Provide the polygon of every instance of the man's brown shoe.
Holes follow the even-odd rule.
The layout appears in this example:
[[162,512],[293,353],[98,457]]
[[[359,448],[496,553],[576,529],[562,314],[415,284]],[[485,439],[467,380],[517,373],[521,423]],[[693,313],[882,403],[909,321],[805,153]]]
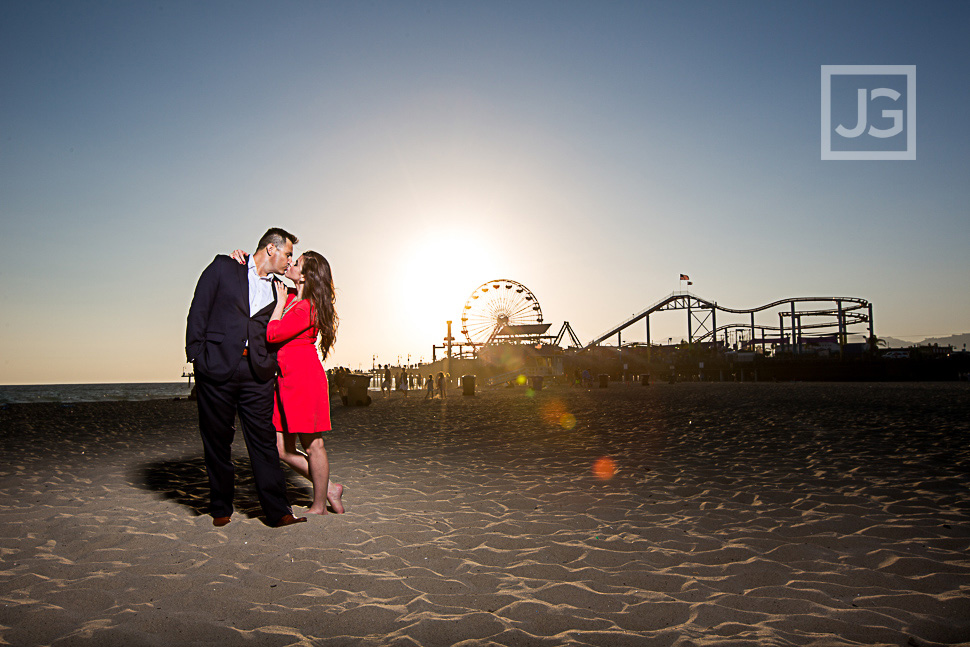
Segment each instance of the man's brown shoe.
[[296,517],[292,514],[288,513],[281,518],[273,527],[277,528],[286,526],[291,525],[296,523],[307,522],[307,517]]
[[229,524],[231,520],[231,516],[223,516],[219,517],[213,517],[213,525],[217,527],[221,527]]

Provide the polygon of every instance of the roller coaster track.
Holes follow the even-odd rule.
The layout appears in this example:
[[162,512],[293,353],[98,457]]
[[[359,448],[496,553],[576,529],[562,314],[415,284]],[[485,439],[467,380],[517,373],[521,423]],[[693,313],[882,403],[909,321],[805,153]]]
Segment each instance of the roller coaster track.
[[[639,321],[647,319],[649,340],[649,315],[656,312],[671,310],[688,310],[688,336],[691,342],[702,342],[716,339],[719,333],[730,330],[744,329],[751,330],[753,339],[755,330],[761,330],[763,339],[767,331],[779,331],[779,342],[788,332],[799,338],[803,330],[836,328],[839,335],[844,336],[851,325],[869,323],[869,334],[872,335],[872,307],[870,302],[859,297],[813,296],[785,298],[752,308],[742,309],[726,307],[688,292],[674,292],[605,332],[586,345],[584,349],[596,346]],[[716,312],[750,316],[750,323],[730,323],[717,327],[716,322]],[[778,308],[779,325],[755,323],[754,315]],[[828,307],[799,309],[797,304],[832,304]],[[802,318],[834,318],[834,320],[802,322]],[[693,323],[699,326],[695,334]],[[787,317],[789,325],[783,325]]]

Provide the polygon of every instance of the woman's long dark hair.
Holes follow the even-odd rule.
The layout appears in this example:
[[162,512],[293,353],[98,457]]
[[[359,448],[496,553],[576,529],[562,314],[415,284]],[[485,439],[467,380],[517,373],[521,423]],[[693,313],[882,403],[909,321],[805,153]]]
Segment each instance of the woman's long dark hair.
[[313,251],[306,251],[302,254],[303,260],[302,274],[304,281],[302,297],[309,300],[311,305],[316,327],[320,336],[319,347],[324,361],[335,343],[339,320],[335,310],[335,295],[331,269],[329,262],[321,255]]

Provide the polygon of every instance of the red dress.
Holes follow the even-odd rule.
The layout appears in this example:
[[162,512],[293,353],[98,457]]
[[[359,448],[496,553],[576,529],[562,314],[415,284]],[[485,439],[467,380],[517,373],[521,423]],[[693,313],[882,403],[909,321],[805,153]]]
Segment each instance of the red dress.
[[331,430],[328,380],[317,351],[317,331],[312,314],[312,308],[308,300],[295,301],[295,295],[291,293],[287,298],[287,304],[281,320],[268,322],[266,339],[272,344],[283,344],[278,352],[279,373],[274,408],[274,423],[277,430],[292,433],[311,433]]

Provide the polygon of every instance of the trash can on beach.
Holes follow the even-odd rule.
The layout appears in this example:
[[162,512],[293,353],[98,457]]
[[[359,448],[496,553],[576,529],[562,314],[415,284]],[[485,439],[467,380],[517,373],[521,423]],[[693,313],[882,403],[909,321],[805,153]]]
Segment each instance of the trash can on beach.
[[462,387],[464,396],[475,396],[475,385],[476,379],[475,375],[464,375],[461,379]]
[[342,403],[346,406],[368,406],[371,402],[371,398],[368,393],[369,384],[371,377],[368,375],[349,373],[345,373],[341,379],[340,390]]
[[650,382],[650,373],[640,374],[640,382],[642,386],[649,386]]
[[609,383],[609,374],[599,374],[598,376],[599,384],[599,388],[607,388]]
[[531,379],[532,387],[533,391],[538,391],[542,390],[544,380],[543,376],[532,376]]

